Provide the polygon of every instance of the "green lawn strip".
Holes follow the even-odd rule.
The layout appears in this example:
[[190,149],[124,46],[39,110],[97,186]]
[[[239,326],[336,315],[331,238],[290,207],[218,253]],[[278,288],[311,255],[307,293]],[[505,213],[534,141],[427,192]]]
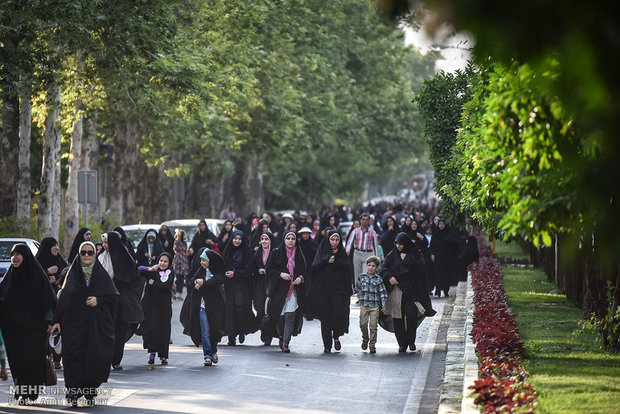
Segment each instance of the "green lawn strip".
[[569,303],[564,295],[553,295],[548,293],[556,286],[548,283],[542,270],[518,268],[507,265],[503,267],[504,285],[512,312],[518,314],[517,319],[520,337],[524,343],[526,351],[525,366],[530,375],[529,381],[538,393],[538,402],[537,413],[620,413],[620,355],[604,353],[597,341],[597,334],[593,331],[580,329],[580,323],[583,319],[582,311]]
[[[529,255],[525,253],[519,245],[515,242],[505,243],[500,241],[496,241],[496,245],[495,252],[496,256],[498,256],[520,260],[525,259],[529,260]],[[489,241],[489,246],[491,243]]]

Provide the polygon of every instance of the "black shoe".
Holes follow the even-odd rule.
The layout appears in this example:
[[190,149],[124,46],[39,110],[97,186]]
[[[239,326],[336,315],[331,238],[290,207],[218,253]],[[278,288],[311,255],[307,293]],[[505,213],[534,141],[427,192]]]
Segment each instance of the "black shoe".
[[116,371],[122,371],[123,369],[123,367],[119,364],[115,364],[117,365],[112,365],[113,370]]
[[331,353],[331,349],[327,348],[325,348],[324,351],[324,353]]
[[265,347],[266,346],[270,346],[272,342],[272,338],[271,338],[267,340],[264,340],[263,342]]
[[413,344],[409,345],[410,352],[411,351],[415,351],[416,349],[416,345],[414,344]]
[[281,349],[282,349],[283,354],[284,353],[290,353],[290,350],[288,346],[283,344]]
[[399,347],[398,352],[401,353],[405,353],[406,351],[406,347]]
[[235,337],[229,337],[229,339],[227,345],[230,346],[236,346],[236,341]]
[[239,343],[242,344],[244,343],[245,339],[245,335],[241,334],[240,336],[239,334]]
[[341,349],[341,344],[338,338],[334,338],[334,348],[336,351],[340,351]]
[[163,365],[168,365],[168,361],[167,358],[161,358],[161,360],[160,364]]

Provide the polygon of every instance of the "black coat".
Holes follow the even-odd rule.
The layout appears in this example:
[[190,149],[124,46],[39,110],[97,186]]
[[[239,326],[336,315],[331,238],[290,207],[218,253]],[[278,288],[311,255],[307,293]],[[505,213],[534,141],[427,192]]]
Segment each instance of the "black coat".
[[249,266],[251,256],[247,241],[241,231],[235,231],[231,237],[233,238],[237,235],[241,235],[242,239],[242,243],[239,247],[234,246],[232,239],[227,244],[222,256],[225,271],[234,271],[233,279],[226,277],[224,284],[226,299],[226,332],[228,336],[242,335],[253,332],[254,320],[254,315],[251,308],[252,294],[251,276]]
[[[171,330],[172,307],[171,300],[171,291],[175,278],[174,271],[170,268],[163,272],[143,270],[139,273],[146,280],[142,304],[144,319],[141,324],[141,329],[144,349],[148,349],[152,352],[158,352],[160,357],[167,357],[168,353]],[[168,253],[171,264],[173,260]],[[148,283],[153,279],[153,284]]]
[[[306,287],[308,305],[306,311],[307,317],[315,316],[322,321],[329,320],[336,337],[348,332],[350,307],[350,297],[352,293],[352,282],[353,272],[349,260],[341,243],[336,253],[331,250],[329,239],[336,231],[332,230],[326,234],[322,241],[311,268],[311,276]],[[333,263],[329,262],[333,256]]]
[[90,231],[88,228],[81,228],[76,235],[73,241],[68,258],[68,263],[72,263],[74,259],[77,255],[78,254],[79,246],[85,241],[84,238],[84,234],[85,234]]
[[45,272],[28,247],[24,244],[17,244],[12,248],[23,256],[23,263],[17,268],[11,265],[0,283],[0,326],[5,342],[7,355],[13,378],[16,385],[43,385],[45,378],[46,334],[48,326],[45,316],[56,306],[56,297]]
[[406,244],[402,251],[406,253],[405,259],[401,259],[401,252],[396,248],[391,251],[386,257],[381,269],[380,274],[388,291],[392,291],[393,287],[389,282],[390,278],[393,277],[398,281],[398,285],[403,293],[402,299],[406,304],[407,307],[415,307],[414,302],[419,302],[426,310],[425,316],[432,316],[436,314],[431,305],[425,271],[425,263],[421,252],[413,243],[407,234],[400,232],[396,239]]
[[[199,319],[201,299],[204,298],[207,317],[209,323],[211,343],[218,343],[224,334],[226,315],[226,306],[224,288],[225,272],[223,260],[220,255],[213,251],[202,248],[196,252],[188,277],[187,294],[180,315],[180,321],[184,328],[183,333],[190,336],[194,344],[198,347],[202,341],[201,328]],[[199,256],[205,249],[210,260],[209,268],[213,277],[204,282],[200,290],[195,290],[194,285],[197,278],[205,279],[205,271],[200,264]]]
[[[69,388],[92,387],[97,387],[108,380],[112,359],[115,340],[115,314],[119,294],[111,278],[99,262],[95,261],[89,285],[87,287],[79,256],[74,261],[65,280],[54,317],[54,321],[60,324],[62,336],[62,352],[64,367],[65,386]],[[91,307],[86,305],[86,299],[90,296],[97,297],[97,306]]]
[[[281,278],[280,273],[288,273],[286,249],[283,242],[279,248],[273,250],[270,254],[267,266],[267,273],[268,283],[267,294],[268,298],[267,313],[269,321],[269,325],[275,330],[279,321],[281,313],[285,303],[290,284],[290,282]],[[298,308],[296,312],[295,325],[293,336],[301,332],[302,322],[302,316],[304,312],[306,292],[304,282],[298,285],[294,285],[294,290],[297,296]],[[300,276],[305,276],[307,269],[306,261],[300,248],[296,246],[293,281]]]

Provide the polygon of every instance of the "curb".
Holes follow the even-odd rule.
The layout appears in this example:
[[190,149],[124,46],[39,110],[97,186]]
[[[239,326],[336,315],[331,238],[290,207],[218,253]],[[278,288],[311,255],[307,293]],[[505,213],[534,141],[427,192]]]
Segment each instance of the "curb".
[[477,414],[482,411],[475,405],[468,389],[478,377],[478,362],[475,352],[475,348],[469,334],[472,324],[474,307],[473,300],[473,290],[470,283],[471,278],[468,276],[468,282],[458,282],[455,299],[447,335],[447,347],[444,378],[438,409],[438,414],[449,414],[458,413]]

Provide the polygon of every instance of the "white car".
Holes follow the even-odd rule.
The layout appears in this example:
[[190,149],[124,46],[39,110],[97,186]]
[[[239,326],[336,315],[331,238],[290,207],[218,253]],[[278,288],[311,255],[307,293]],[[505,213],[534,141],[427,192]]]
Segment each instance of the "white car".
[[11,265],[11,251],[14,245],[19,243],[23,243],[27,245],[35,256],[39,250],[40,244],[38,241],[32,239],[26,238],[0,238],[0,278],[3,277],[6,272]]
[[131,225],[124,225],[120,226],[124,231],[128,239],[132,244],[134,248],[134,252],[136,250],[138,245],[144,236],[147,230],[153,229],[158,233],[160,226],[159,224],[133,224]]
[[[161,225],[165,225],[169,228],[170,232],[174,235],[176,229],[184,230],[186,234],[186,241],[189,246],[194,235],[198,230],[198,223],[201,219],[176,219],[163,222]],[[224,219],[210,219],[205,219],[207,226],[212,233],[217,237],[221,230],[225,221]]]

